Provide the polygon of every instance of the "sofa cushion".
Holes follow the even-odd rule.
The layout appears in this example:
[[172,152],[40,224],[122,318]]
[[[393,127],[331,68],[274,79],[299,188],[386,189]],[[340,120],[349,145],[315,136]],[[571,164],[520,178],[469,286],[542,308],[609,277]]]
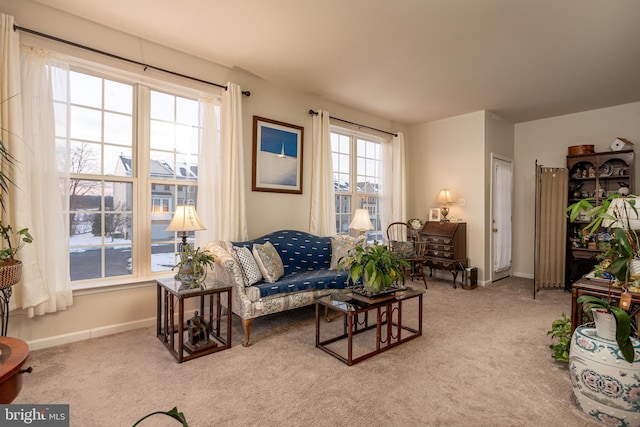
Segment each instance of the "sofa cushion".
[[233,250],[242,270],[245,284],[245,286],[252,286],[257,282],[262,280],[262,273],[254,257],[249,249],[245,247],[238,247],[234,246]]
[[280,256],[274,246],[269,242],[262,244],[253,244],[253,255],[259,267],[263,277],[266,282],[273,283],[277,281],[284,273],[284,268]]
[[329,269],[334,270],[338,269],[340,259],[347,255],[350,250],[357,246],[361,246],[365,242],[365,237],[339,236],[331,237],[331,248],[332,252],[330,265]]
[[340,271],[330,270],[323,268],[301,272],[281,277],[276,283],[260,282],[251,287],[253,292],[259,289],[261,298],[279,294],[313,290],[324,289],[342,289],[348,286],[348,271]]

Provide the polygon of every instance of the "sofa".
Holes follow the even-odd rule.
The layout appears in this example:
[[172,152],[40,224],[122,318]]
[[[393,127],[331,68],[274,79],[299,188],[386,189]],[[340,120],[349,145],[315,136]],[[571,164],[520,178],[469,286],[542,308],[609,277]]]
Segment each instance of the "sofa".
[[[250,328],[254,319],[263,316],[313,304],[317,298],[333,293],[348,286],[348,272],[336,269],[338,260],[356,244],[361,244],[362,240],[347,236],[320,237],[302,231],[290,230],[280,230],[249,241],[239,242],[222,241],[209,243],[204,247],[216,257],[215,267],[211,273],[215,278],[233,286],[232,311],[241,318],[244,331],[244,346],[251,346]],[[256,248],[271,245],[277,253],[272,255],[281,260],[281,277],[270,281],[263,276],[255,284],[251,278],[251,266],[247,267],[248,250],[260,261],[260,257],[256,255]],[[267,258],[267,264],[272,262],[271,258]]]

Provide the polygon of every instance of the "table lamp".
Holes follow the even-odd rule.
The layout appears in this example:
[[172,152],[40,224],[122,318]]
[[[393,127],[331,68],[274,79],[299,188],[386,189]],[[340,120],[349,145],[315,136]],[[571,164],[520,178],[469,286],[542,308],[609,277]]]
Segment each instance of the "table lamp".
[[362,209],[356,209],[353,219],[349,226],[350,229],[358,230],[358,237],[364,236],[366,230],[373,230],[373,226],[370,220],[369,210],[360,208]]
[[446,188],[442,188],[439,193],[437,197],[437,202],[444,204],[441,208],[441,222],[449,222],[449,219],[446,218],[449,212],[449,207],[448,209],[447,204],[452,202],[450,191]]
[[182,232],[181,236],[182,240],[180,247],[181,251],[183,247],[188,245],[187,240],[187,232],[190,231],[207,230],[199,218],[194,205],[178,205],[175,210],[173,218],[165,231],[176,232]]

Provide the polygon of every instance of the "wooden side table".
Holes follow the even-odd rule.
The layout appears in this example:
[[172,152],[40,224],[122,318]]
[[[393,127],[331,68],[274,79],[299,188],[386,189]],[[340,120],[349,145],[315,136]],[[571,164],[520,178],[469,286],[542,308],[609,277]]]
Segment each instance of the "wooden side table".
[[21,390],[23,379],[23,374],[32,372],[32,368],[21,369],[27,360],[29,353],[29,345],[22,340],[15,338],[2,336],[0,339],[0,404],[9,404],[17,397]]
[[[578,304],[577,301],[578,297],[582,295],[590,295],[606,299],[609,293],[607,284],[602,282],[583,278],[572,284],[571,329],[573,333],[577,327],[581,325],[583,316],[582,304]],[[622,289],[620,288],[611,287],[611,295],[613,301],[618,301],[622,293]],[[632,304],[640,304],[640,293],[630,292]],[[634,317],[634,312],[629,314]]]
[[[207,279],[203,285],[195,288],[191,288],[172,278],[157,279],[157,336],[179,363],[209,354],[230,348],[232,340],[232,287],[214,279]],[[202,317],[206,326],[206,330],[201,337],[204,342],[199,345],[194,345],[185,340],[185,330],[189,333],[184,314],[185,299],[199,297],[199,313]],[[222,297],[226,297],[227,314],[222,314]],[[175,319],[176,302],[177,304],[177,324]],[[226,320],[226,329],[223,324],[222,320]]]

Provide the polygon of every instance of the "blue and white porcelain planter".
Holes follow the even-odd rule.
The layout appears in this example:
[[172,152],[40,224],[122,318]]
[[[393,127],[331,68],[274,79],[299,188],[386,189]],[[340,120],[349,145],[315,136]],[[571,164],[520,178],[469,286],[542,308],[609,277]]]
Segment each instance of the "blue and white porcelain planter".
[[622,355],[615,340],[607,340],[597,336],[595,328],[578,327],[573,334],[570,351],[570,373],[574,392],[578,406],[584,413],[597,420],[610,426],[631,427],[640,427],[640,341],[632,338],[635,351],[635,358],[633,364],[626,361]]

